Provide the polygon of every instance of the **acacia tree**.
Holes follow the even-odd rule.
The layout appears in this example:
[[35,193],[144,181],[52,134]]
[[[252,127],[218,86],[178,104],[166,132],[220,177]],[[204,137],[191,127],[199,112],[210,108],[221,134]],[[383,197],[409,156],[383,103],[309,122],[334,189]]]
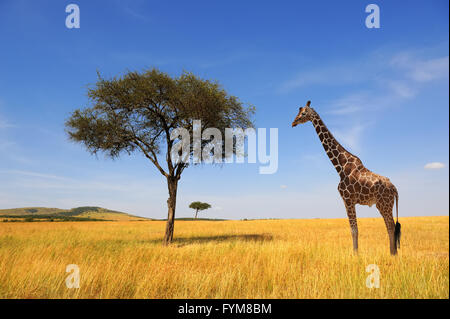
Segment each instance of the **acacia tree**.
[[210,204],[197,201],[196,202],[192,202],[188,207],[195,210],[195,219],[197,219],[198,212],[204,210],[211,208],[211,206]]
[[[173,238],[178,182],[184,169],[190,165],[187,161],[173,161],[172,156],[172,149],[176,140],[171,138],[171,132],[177,128],[186,128],[193,136],[194,120],[201,120],[201,129],[212,127],[216,128],[224,135],[225,128],[248,128],[254,126],[250,118],[254,111],[253,106],[245,106],[237,97],[229,95],[217,82],[202,79],[191,73],[183,72],[179,77],[173,77],[156,69],[151,69],[143,72],[130,72],[120,77],[105,79],[98,74],[97,84],[88,89],[88,96],[92,103],[92,107],[75,110],[66,122],[66,131],[72,141],[83,143],[90,153],[95,154],[102,151],[107,157],[116,158],[123,153],[131,154],[136,151],[140,152],[152,163],[165,178],[167,182],[169,197],[167,201],[168,207],[168,216],[164,240],[164,244],[169,244]],[[190,143],[188,157],[194,156],[194,143]],[[237,152],[236,139],[233,145],[233,153]],[[209,142],[201,140],[202,146]]]

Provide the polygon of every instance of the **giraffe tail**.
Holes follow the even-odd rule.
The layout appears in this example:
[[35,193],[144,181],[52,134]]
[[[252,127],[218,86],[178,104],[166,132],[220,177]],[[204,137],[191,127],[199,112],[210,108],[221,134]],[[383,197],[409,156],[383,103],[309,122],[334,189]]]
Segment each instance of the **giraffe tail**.
[[398,197],[399,197],[397,192],[395,192],[396,210],[396,214],[397,220],[395,226],[394,235],[394,239],[396,247],[396,248],[400,249],[400,245],[401,229],[401,225],[398,221]]

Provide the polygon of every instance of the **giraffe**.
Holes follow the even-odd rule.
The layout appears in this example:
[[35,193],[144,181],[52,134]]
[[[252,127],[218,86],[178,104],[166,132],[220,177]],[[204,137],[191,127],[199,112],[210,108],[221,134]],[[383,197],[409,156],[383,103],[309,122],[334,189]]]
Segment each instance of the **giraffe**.
[[[373,173],[364,166],[359,158],[349,152],[343,147],[339,143],[333,136],[324,123],[316,111],[310,106],[311,102],[309,100],[304,107],[300,107],[299,112],[292,124],[292,127],[309,122],[312,123],[325,150],[340,177],[340,181],[338,185],[338,190],[344,202],[349,220],[353,242],[353,249],[356,254],[358,250],[358,231],[355,204],[372,206],[374,203],[384,220],[390,240],[390,252],[393,256],[397,254],[397,248],[400,248],[400,242],[401,226],[398,220],[398,193],[396,188],[386,177]],[[394,225],[393,212],[394,200],[396,204],[397,220]]]

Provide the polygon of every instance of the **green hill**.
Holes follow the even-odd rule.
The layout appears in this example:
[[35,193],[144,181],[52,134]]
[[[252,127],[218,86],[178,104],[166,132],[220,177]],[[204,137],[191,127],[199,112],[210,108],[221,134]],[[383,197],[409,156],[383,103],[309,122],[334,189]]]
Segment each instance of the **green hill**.
[[112,221],[128,221],[149,220],[146,218],[140,217],[117,211],[115,211],[99,207],[85,206],[87,207],[80,207],[69,209],[64,209],[40,207],[31,207],[8,209],[0,209],[0,218],[4,220],[13,221],[43,221],[47,220],[58,221],[99,221],[103,220]]

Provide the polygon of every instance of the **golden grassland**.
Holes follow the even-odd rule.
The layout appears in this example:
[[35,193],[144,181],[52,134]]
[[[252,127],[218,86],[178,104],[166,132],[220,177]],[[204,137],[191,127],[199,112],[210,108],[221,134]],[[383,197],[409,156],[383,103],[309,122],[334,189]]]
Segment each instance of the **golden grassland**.
[[[358,256],[352,253],[350,228],[346,219],[224,221],[177,221],[175,225],[175,239],[171,246],[165,247],[161,244],[166,222],[158,221],[78,222],[0,223],[0,298],[449,298],[449,216],[402,218],[402,245],[398,256],[389,256],[388,239],[383,220],[379,218],[359,218],[360,250]],[[68,289],[65,285],[67,264],[77,264],[80,270],[80,288]],[[370,264],[377,264],[380,270],[380,288],[366,288],[366,266]]]

